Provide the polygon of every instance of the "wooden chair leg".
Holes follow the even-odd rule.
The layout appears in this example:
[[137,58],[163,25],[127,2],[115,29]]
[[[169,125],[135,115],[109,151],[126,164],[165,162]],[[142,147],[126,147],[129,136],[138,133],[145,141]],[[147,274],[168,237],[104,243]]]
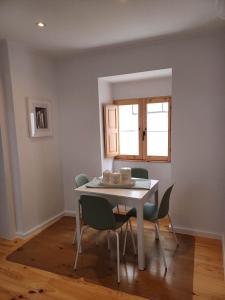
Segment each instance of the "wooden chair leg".
[[129,220],[128,222],[130,227],[131,237],[134,251],[135,256],[137,254],[135,242],[133,231],[131,221]]
[[73,246],[76,242],[76,228],[74,232],[73,243],[72,242]]
[[127,237],[128,227],[128,221],[126,224],[125,235],[124,239],[123,252],[123,256],[125,256],[126,246]]
[[83,228],[82,226],[81,232],[80,239],[78,243],[76,255],[74,266],[74,270],[78,269],[77,268],[78,257],[79,255],[81,244],[83,233],[86,228],[85,225]]
[[107,241],[108,247],[108,251],[110,251],[110,232],[108,229],[107,234]]
[[[155,239],[158,240],[159,240],[159,236],[157,230],[155,230]],[[159,229],[159,221],[157,220],[156,222],[158,226]]]
[[164,265],[165,269],[166,272],[167,270],[167,264],[166,262],[164,250],[161,244],[161,240],[160,231],[157,223],[153,223],[155,224],[155,228],[157,232],[159,238],[159,242],[160,248],[163,258]]
[[119,243],[119,236],[118,232],[115,231],[116,238],[117,242],[117,282],[120,283],[120,258]]
[[178,247],[179,245],[179,244],[176,234],[174,230],[174,228],[170,215],[168,214],[169,221],[171,226],[172,234],[173,232],[174,239],[177,245]]

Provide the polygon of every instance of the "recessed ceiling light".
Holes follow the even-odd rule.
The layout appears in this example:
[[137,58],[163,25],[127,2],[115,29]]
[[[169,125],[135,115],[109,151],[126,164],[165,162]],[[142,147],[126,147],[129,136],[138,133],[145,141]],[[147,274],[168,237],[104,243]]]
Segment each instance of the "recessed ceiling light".
[[45,27],[46,25],[44,22],[40,21],[39,21],[35,23],[36,25],[37,26],[41,28]]

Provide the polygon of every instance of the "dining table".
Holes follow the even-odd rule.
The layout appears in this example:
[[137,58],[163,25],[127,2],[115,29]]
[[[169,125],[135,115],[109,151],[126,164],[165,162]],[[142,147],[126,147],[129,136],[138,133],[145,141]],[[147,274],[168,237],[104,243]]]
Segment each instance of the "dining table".
[[137,242],[138,266],[139,270],[145,270],[144,239],[144,228],[143,209],[144,203],[154,201],[158,206],[158,196],[159,180],[151,179],[135,179],[136,184],[132,187],[128,188],[118,187],[105,187],[100,185],[96,185],[96,178],[89,183],[74,189],[75,193],[75,204],[76,226],[76,238],[78,243],[80,239],[81,226],[80,213],[80,204],[79,200],[81,195],[90,195],[103,197],[108,200],[118,204],[126,205],[126,207],[135,207],[137,212]]

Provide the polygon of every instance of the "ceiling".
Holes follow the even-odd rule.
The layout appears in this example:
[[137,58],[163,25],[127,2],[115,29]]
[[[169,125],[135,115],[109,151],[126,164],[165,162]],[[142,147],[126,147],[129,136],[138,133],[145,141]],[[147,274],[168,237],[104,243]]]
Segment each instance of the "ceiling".
[[[0,0],[0,38],[5,38],[26,43],[31,46],[49,52],[60,53],[71,50],[81,50],[153,38],[174,34],[202,29],[208,29],[224,26],[225,20],[221,19],[224,15],[224,0]],[[38,21],[46,22],[47,27],[40,29],[34,24]]]

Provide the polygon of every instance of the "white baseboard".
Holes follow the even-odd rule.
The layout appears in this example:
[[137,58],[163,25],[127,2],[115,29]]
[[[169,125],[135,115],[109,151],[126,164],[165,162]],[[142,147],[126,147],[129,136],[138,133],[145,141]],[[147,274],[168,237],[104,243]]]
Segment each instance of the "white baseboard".
[[73,210],[65,210],[64,213],[65,216],[68,216],[75,217],[75,211]]
[[62,212],[49,219],[34,227],[25,232],[16,232],[16,236],[23,239],[28,237],[39,232],[48,227],[57,221],[64,216],[64,212]]
[[187,235],[203,237],[215,239],[222,240],[222,234],[220,233],[210,232],[196,229],[186,228],[187,227],[174,226],[174,228],[175,232],[183,234],[187,234]]

